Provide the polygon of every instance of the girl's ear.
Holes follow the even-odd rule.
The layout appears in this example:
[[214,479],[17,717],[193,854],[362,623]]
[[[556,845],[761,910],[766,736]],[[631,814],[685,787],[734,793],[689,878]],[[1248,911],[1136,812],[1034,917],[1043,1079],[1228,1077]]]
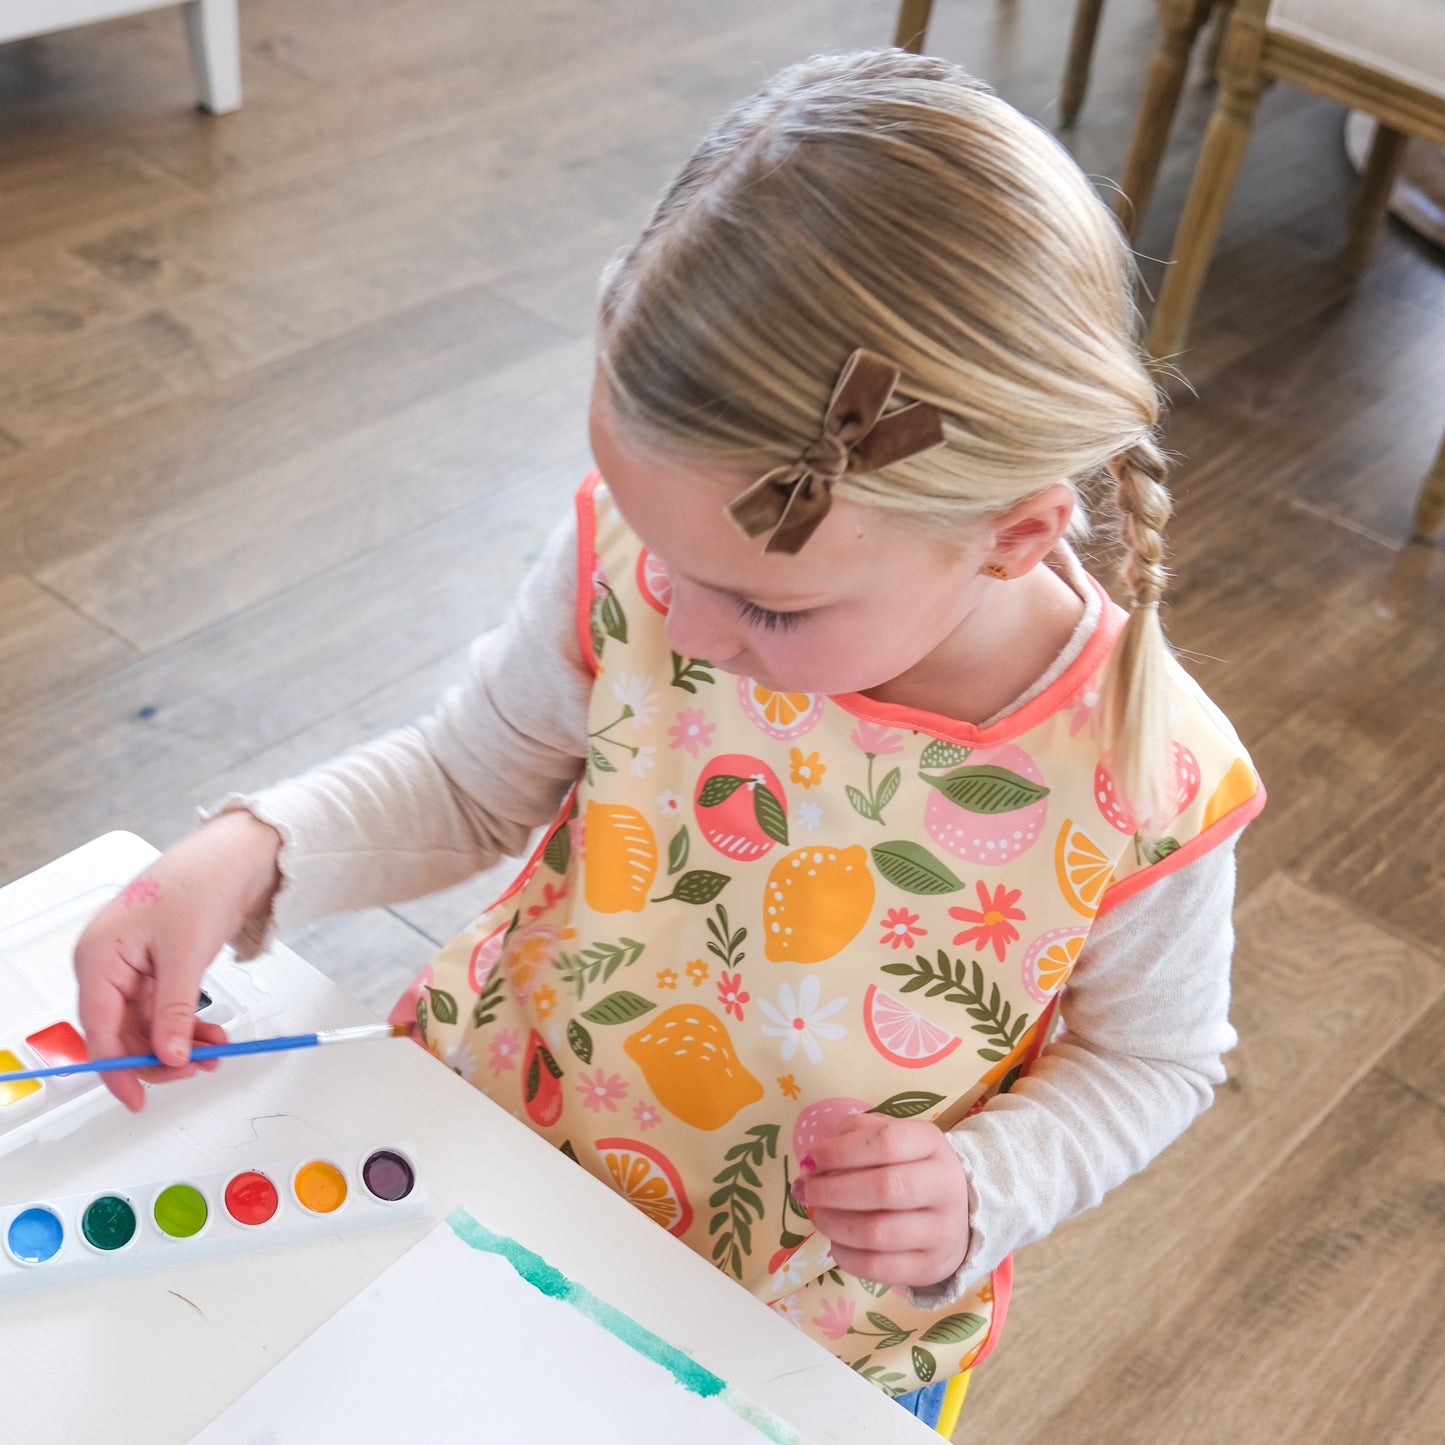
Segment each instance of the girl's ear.
[[1072,488],[1061,482],[1052,485],[994,519],[991,528],[991,544],[983,559],[983,570],[993,575],[1012,578],[1021,576],[1038,564],[1057,544],[1064,535],[1074,512],[1076,498]]

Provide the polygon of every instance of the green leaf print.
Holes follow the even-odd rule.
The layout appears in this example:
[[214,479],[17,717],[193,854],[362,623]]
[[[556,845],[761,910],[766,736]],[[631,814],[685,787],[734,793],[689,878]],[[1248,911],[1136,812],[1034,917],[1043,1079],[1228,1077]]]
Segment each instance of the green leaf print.
[[594,745],[590,751],[590,760],[591,766],[602,772],[617,772],[616,766]]
[[672,893],[650,900],[654,902],[677,900],[692,904],[702,904],[710,902],[720,893],[730,880],[729,876],[709,870],[695,870],[683,874],[679,879]]
[[986,983],[981,965],[976,959],[972,963],[972,974],[962,959],[950,961],[944,950],[939,949],[936,966],[919,954],[914,964],[892,963],[883,965],[883,971],[908,980],[900,991],[906,994],[923,989],[930,998],[944,996],[948,1002],[960,1003],[974,1020],[973,1029],[985,1035],[993,1049],[1007,1053],[1016,1046],[1028,1026],[1029,1016],[1026,1012],[1013,1017],[1012,1004],[1003,1000],[997,982],[985,993]]
[[717,806],[729,798],[750,779],[741,776],[724,774],[717,774],[705,783],[697,799],[698,806],[710,808]]
[[937,1322],[921,1335],[920,1340],[926,1344],[953,1344],[965,1341],[978,1332],[988,1322],[984,1317],[975,1313],[966,1312],[952,1314]]
[[859,789],[851,785],[845,785],[845,793],[850,803],[859,814],[870,821],[881,821],[870,799]]
[[569,1046],[581,1062],[586,1065],[592,1063],[592,1039],[587,1030],[575,1019],[570,1019],[567,1026],[566,1035]]
[[887,881],[907,892],[922,895],[937,895],[956,891],[964,887],[964,882],[926,848],[909,840],[897,840],[875,845],[870,852],[877,870]]
[[953,802],[968,811],[989,816],[1019,810],[1047,796],[1050,790],[1007,769],[992,764],[960,767],[941,777],[927,777],[920,774],[922,780],[940,791]]
[[422,1040],[426,1041],[428,1020],[428,1008],[426,995],[423,991],[418,997],[416,1004],[416,1018],[419,1034]]
[[786,814],[778,798],[763,783],[758,783],[754,789],[753,797],[755,817],[763,832],[777,842],[785,846],[789,843]]
[[926,1384],[932,1381],[936,1373],[937,1366],[935,1358],[931,1353],[917,1345],[913,1345],[911,1352],[913,1369],[919,1380]]
[[458,1018],[458,1008],[454,995],[444,990],[429,987],[427,991],[430,996],[430,1005],[433,1016],[442,1024],[455,1024]]
[[1172,837],[1166,837],[1145,847],[1144,852],[1150,864],[1157,864],[1178,850],[1181,845],[1179,841]]
[[564,822],[548,841],[544,850],[543,861],[548,868],[559,874],[565,874],[569,865],[571,852],[571,838],[569,826]]
[[582,1013],[582,1017],[591,1023],[603,1025],[615,1025],[629,1022],[652,1010],[656,1005],[632,991],[621,990],[608,995],[598,1003]]
[[907,1389],[902,1372],[894,1371],[885,1371],[885,1366],[879,1365],[864,1368],[871,1358],[871,1353],[852,1363],[850,1367],[895,1399],[906,1393]]
[[912,1117],[925,1112],[943,1102],[944,1095],[923,1092],[908,1091],[891,1096],[868,1112],[901,1119]]
[[757,1191],[762,1183],[758,1171],[766,1160],[776,1158],[780,1125],[759,1125],[748,1129],[744,1140],[725,1151],[725,1166],[712,1180],[719,1187],[709,1199],[709,1207],[717,1211],[709,1221],[709,1233],[717,1236],[713,1243],[712,1258],[719,1268],[741,1280],[744,1256],[751,1252],[752,1226],[764,1217],[763,1201]]
[[730,930],[730,921],[725,907],[719,903],[715,908],[715,918],[708,919],[706,925],[711,938],[707,945],[707,950],[720,960],[726,968],[736,970],[746,957],[741,947],[747,936],[747,927],[741,927],[734,932]]
[[672,685],[690,693],[696,693],[700,684],[712,684],[715,680],[712,674],[711,665],[705,659],[695,658],[685,658],[672,651]]
[[681,826],[673,837],[668,848],[668,876],[675,875],[686,863],[690,849],[690,839],[686,826]]
[[624,612],[614,593],[608,588],[605,592],[599,607],[599,619],[602,627],[608,635],[625,644],[628,639],[627,624]]
[[579,1002],[588,984],[608,981],[619,968],[635,963],[646,946],[641,942],[624,937],[617,944],[607,943],[591,945],[579,954],[561,953],[554,961],[554,966],[568,984],[575,986]]
[[471,1019],[471,1028],[479,1029],[495,1020],[497,1006],[500,1004],[504,982],[503,971],[499,966],[494,966],[473,1008]]
[[594,601],[589,617],[589,627],[594,658],[600,662],[606,639],[600,620],[600,605]]
[[860,1278],[858,1283],[869,1294],[880,1298],[888,1293],[890,1286],[885,1284]]
[[920,760],[920,767],[928,769],[951,768],[965,761],[971,752],[970,748],[935,739],[926,746]]
[[897,793],[901,779],[900,768],[894,767],[887,773],[879,784],[875,798],[875,807],[879,815]]
[[570,1141],[564,1140],[560,1148],[563,1153],[575,1163],[581,1163]]

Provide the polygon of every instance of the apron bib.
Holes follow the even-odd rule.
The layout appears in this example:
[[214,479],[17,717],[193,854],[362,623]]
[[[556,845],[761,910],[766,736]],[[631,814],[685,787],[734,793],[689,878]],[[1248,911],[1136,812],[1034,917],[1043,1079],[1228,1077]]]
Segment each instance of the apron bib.
[[595,473],[579,492],[581,646],[595,667],[584,771],[537,852],[507,894],[431,961],[392,1017],[415,1017],[421,1041],[477,1087],[880,1388],[896,1396],[969,1367],[993,1347],[1006,1310],[1011,1260],[943,1310],[917,1309],[901,1290],[844,1274],[790,1192],[801,1159],[847,1115],[866,1110],[951,1127],[1024,1075],[1044,1043],[1053,1008],[1099,910],[1224,839],[1262,807],[1263,793],[1232,729],[1179,669],[1171,725],[1181,806],[1167,837],[1147,844],[1115,796],[1092,724],[1098,675],[1123,619],[1106,597],[1101,624],[1073,666],[1037,698],[987,730],[867,699],[775,692],[671,652],[664,633],[670,579],[624,524]]

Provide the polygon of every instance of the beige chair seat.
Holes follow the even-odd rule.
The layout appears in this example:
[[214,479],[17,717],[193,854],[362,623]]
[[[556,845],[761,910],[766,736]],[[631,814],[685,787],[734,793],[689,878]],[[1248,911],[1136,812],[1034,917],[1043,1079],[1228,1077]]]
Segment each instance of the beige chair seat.
[[1298,40],[1347,62],[1386,74],[1403,84],[1426,90],[1445,98],[1445,0],[1274,0],[1265,22],[1270,33]]

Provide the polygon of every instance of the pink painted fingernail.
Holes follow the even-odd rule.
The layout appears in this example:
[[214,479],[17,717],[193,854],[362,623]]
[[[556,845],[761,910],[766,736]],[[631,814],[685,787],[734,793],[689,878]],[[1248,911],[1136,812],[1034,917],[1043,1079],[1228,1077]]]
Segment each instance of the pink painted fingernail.
[[814,1159],[811,1155],[805,1155],[799,1161],[801,1168],[810,1171],[816,1170],[816,1163]]

